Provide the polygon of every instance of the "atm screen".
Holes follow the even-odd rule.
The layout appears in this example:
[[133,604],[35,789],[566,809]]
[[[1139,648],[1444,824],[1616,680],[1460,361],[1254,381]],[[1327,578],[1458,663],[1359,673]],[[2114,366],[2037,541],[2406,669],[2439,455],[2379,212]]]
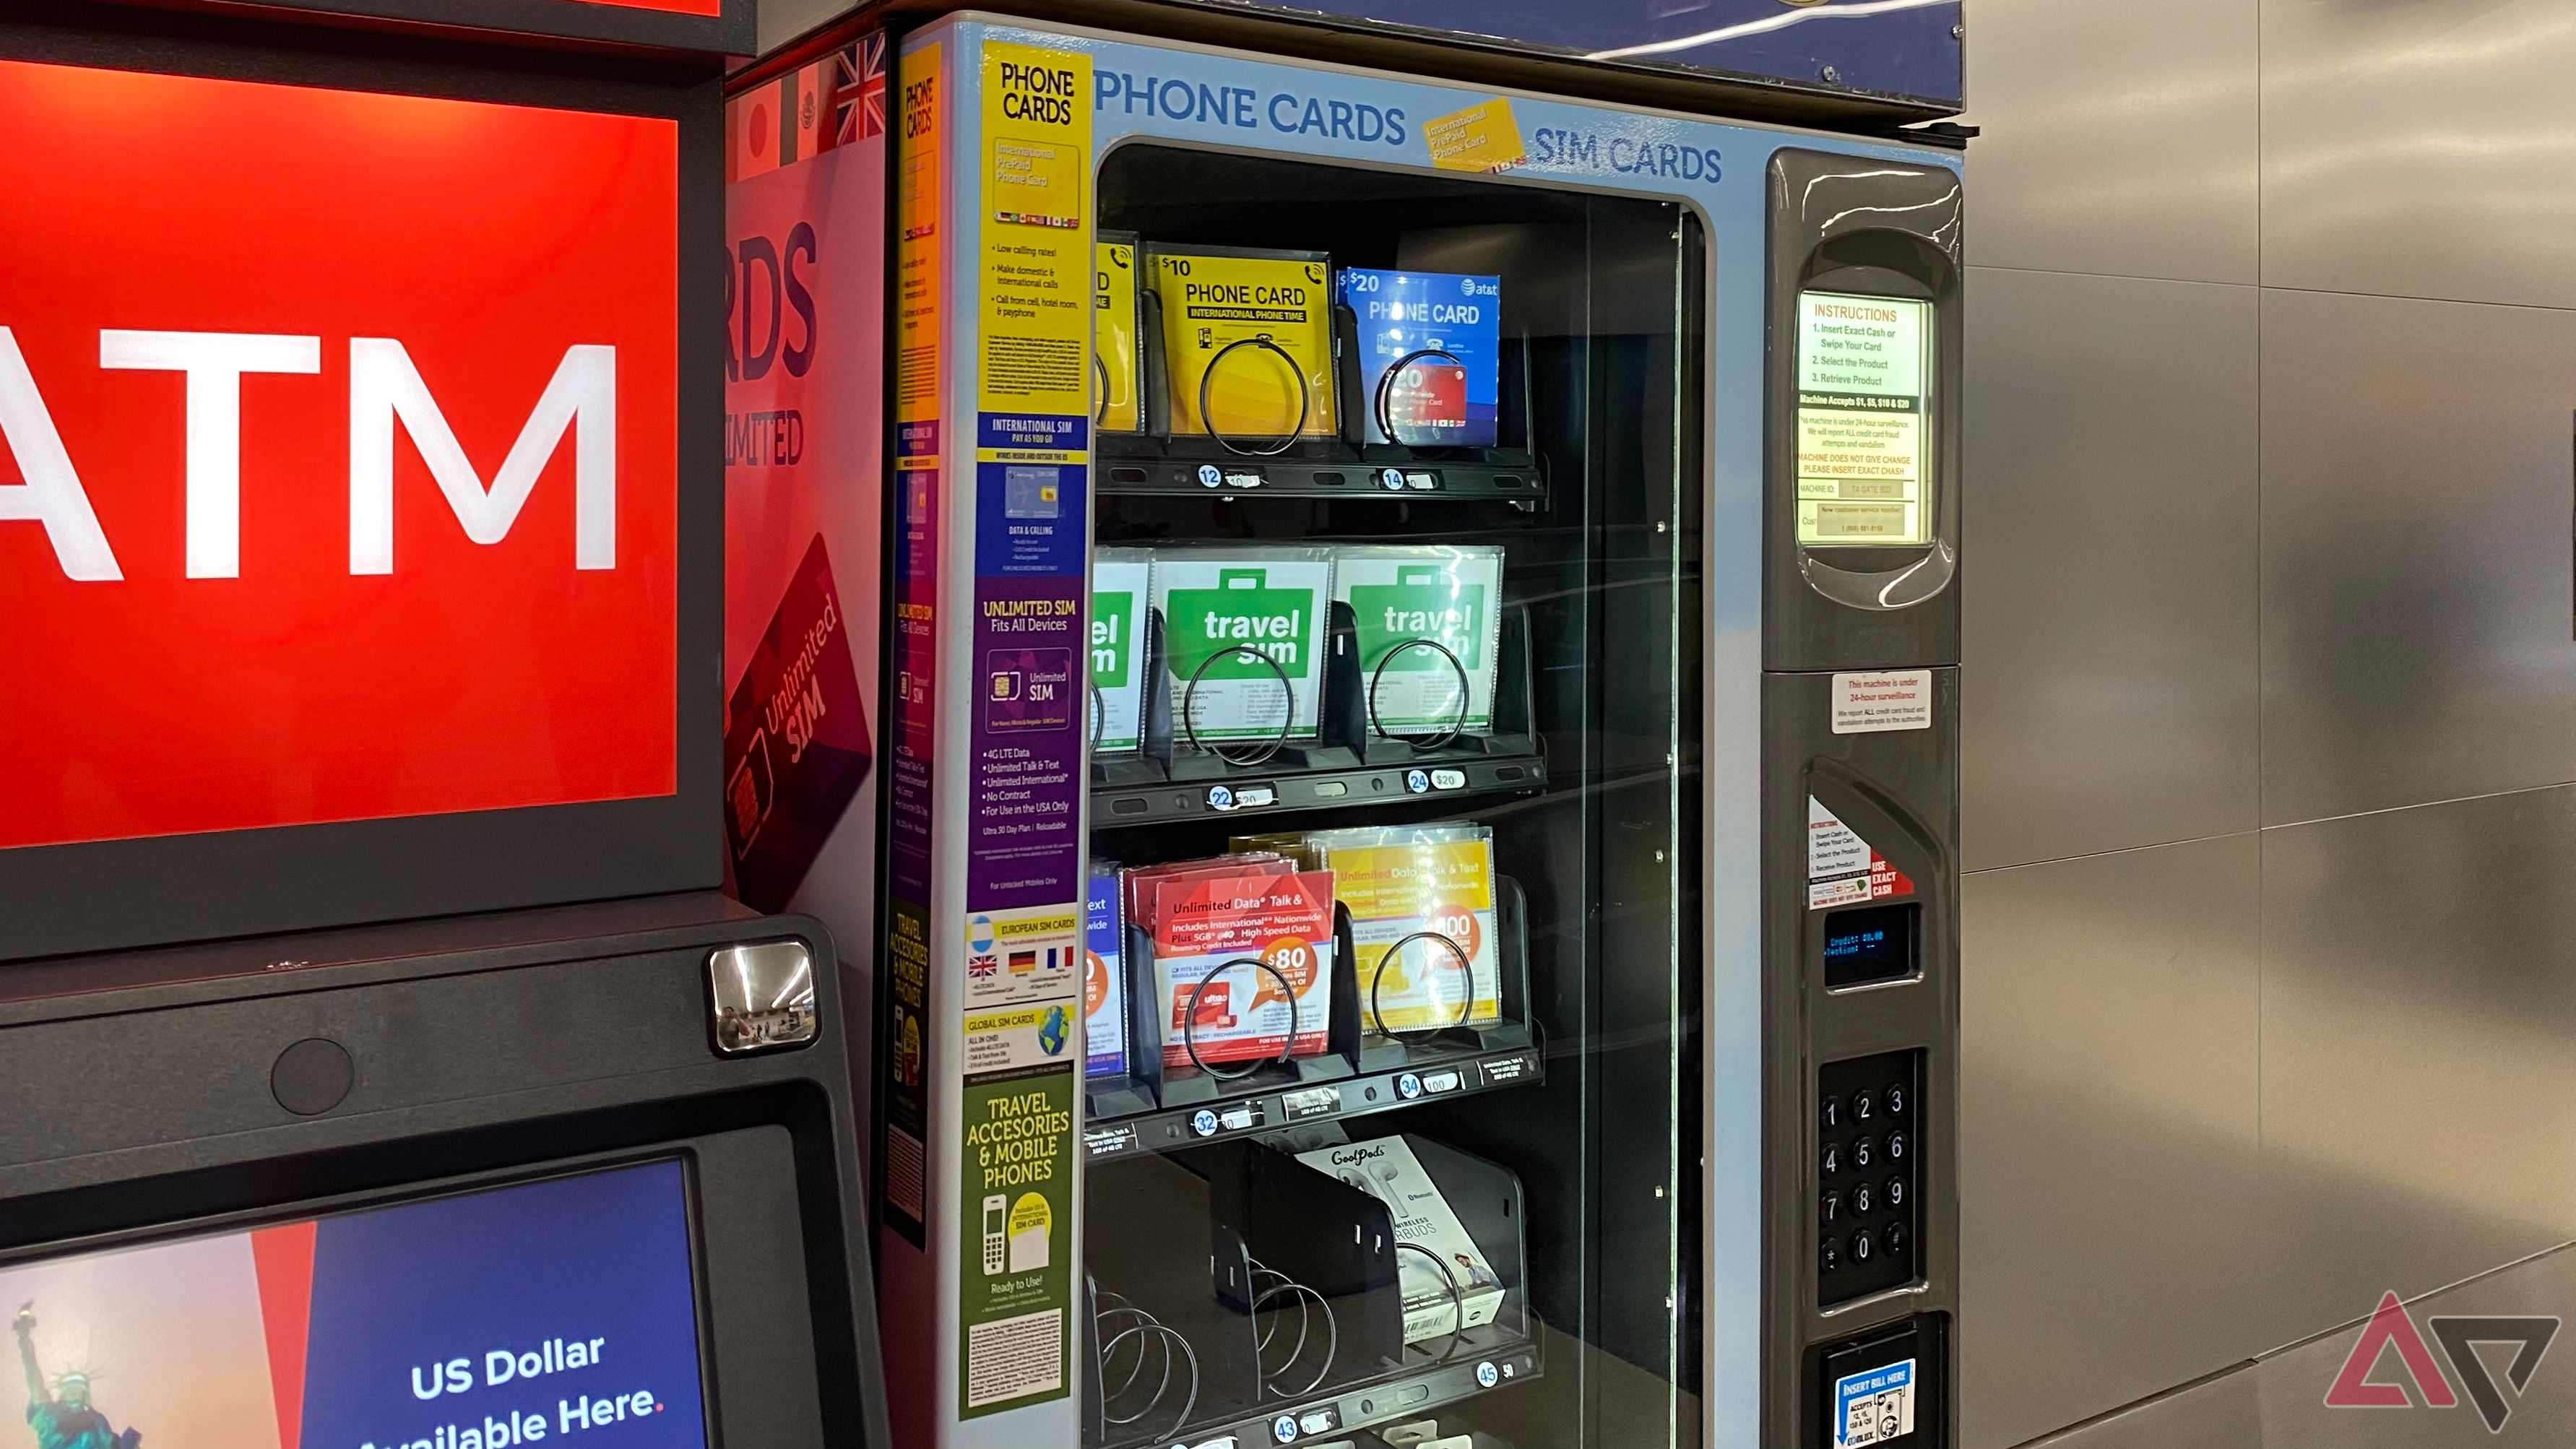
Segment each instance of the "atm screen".
[[1806,546],[1922,545],[1930,541],[1926,471],[1930,450],[1928,404],[1933,374],[1932,303],[1902,298],[1810,291],[1799,295],[1797,484],[1799,543]]
[[220,1449],[505,1449],[542,1444],[573,1449],[705,1449],[689,1193],[680,1161],[662,1160],[264,1227],[0,1265],[0,1313],[9,1314],[37,1443]]
[[1823,954],[1828,990],[1912,977],[1916,974],[1915,931],[1915,902],[1834,912],[1826,918]]

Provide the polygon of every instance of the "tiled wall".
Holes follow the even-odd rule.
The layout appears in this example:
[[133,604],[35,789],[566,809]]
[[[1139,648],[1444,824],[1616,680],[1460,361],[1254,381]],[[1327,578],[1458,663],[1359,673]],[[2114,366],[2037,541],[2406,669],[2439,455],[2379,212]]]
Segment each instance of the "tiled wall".
[[2571,422],[2576,410],[2576,4],[2561,0],[1973,0],[1969,22],[1971,184],[1965,698],[1964,1416],[1968,1449],[2014,1445],[2366,1315],[2383,1288],[2418,1295],[2576,1237],[2576,618],[2571,591]]

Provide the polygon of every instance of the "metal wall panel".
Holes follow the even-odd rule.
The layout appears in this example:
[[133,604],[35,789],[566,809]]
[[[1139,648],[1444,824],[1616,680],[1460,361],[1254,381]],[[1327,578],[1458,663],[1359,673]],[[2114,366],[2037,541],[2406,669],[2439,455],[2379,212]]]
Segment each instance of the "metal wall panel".
[[[2257,1377],[2250,1367],[2198,1383],[2049,1438],[2032,1449],[2265,1449]],[[1967,1449],[1994,1449],[1971,1439]]]
[[1975,472],[1967,498],[1964,592],[1964,861],[1970,870],[2251,830],[2259,824],[2259,666],[2257,656],[2258,299],[2255,288],[1972,268],[1966,442]]
[[2576,788],[2509,794],[2263,831],[2262,1101],[2268,1337],[2280,1344],[2368,1314],[2383,1290],[2416,1295],[2561,1244],[2576,1231],[2576,887]]
[[2563,0],[2262,0],[2263,278],[2266,285],[2566,307],[2576,305],[2576,135],[2576,7]]
[[[2511,1410],[2501,1432],[2488,1435],[2467,1399],[2449,1408],[2418,1406],[2399,1412],[2329,1408],[2322,1402],[2359,1338],[2360,1325],[2354,1322],[2274,1353],[2260,1360],[2039,1441],[2031,1449],[2434,1449],[2484,1443],[2499,1449],[2562,1449],[2576,1438],[2576,1372],[2555,1356],[2545,1358],[2522,1390],[2514,1391],[2501,1375],[2510,1353],[2501,1344],[2479,1350]],[[2431,1344],[2429,1320],[2436,1316],[2564,1316],[2576,1299],[2576,1250],[2562,1249],[2508,1266],[2460,1285],[2409,1302],[2408,1310]],[[2403,1367],[2384,1358],[2373,1381],[2403,1385]],[[1996,1445],[1970,1440],[1970,1449],[2000,1449]],[[2454,1372],[2449,1379],[2455,1394],[2463,1387]]]
[[2576,770],[2576,640],[2571,640],[2570,407],[2576,404],[2576,313],[2266,290],[2263,311],[2263,806],[2269,824],[2567,782]]
[[[2262,1449],[2450,1449],[2475,1443],[2494,1449],[2564,1449],[2576,1440],[2576,1367],[2565,1357],[2566,1343],[2556,1342],[2522,1392],[2502,1388],[2512,1414],[2491,1438],[2465,1398],[2457,1407],[2388,1412],[2327,1408],[2322,1401],[2360,1336],[2355,1324],[2266,1359],[2244,1378],[2256,1382],[2263,1429]],[[2437,1355],[2443,1353],[2427,1322],[2433,1315],[2565,1317],[2576,1302],[2576,1252],[2564,1250],[2512,1266],[2407,1305]],[[2497,1345],[2483,1351],[2499,1385],[2512,1350]],[[2375,1377],[2378,1382],[2404,1382],[2393,1356]]]
[[2013,1444],[2220,1369],[2261,1349],[2259,1245],[2247,1228],[2258,1218],[2258,845],[2252,833],[1967,876],[1963,898],[1962,1265],[1962,1408],[1965,1443],[1978,1449]]
[[2165,0],[2149,5],[2082,0],[1975,0],[1968,25],[1969,121],[1985,128],[1974,148],[1968,258],[1978,265],[2247,283],[2258,281],[2258,75],[2255,0]]

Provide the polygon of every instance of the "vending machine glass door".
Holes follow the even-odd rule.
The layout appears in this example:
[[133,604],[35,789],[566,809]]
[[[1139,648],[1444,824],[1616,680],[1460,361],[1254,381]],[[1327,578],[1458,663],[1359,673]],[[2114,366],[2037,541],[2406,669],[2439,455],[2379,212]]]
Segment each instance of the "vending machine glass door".
[[1696,680],[1704,237],[1695,214],[1669,201],[1131,143],[1101,165],[1091,684],[1088,1110],[1082,1360],[1092,1449],[1209,1441],[1620,1447],[1697,1441],[1692,1329],[1696,940]]

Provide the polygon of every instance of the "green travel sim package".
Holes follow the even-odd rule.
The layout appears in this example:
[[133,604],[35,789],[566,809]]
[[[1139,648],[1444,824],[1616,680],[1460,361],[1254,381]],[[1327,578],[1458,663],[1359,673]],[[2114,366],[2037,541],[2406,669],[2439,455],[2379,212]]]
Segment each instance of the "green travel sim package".
[[1368,546],[1336,550],[1335,598],[1353,609],[1362,684],[1374,730],[1390,736],[1446,733],[1483,734],[1492,732],[1503,554],[1499,547]]
[[1226,743],[1313,740],[1319,733],[1334,560],[1329,550],[1302,547],[1159,550],[1154,554],[1151,591],[1162,616],[1176,740],[1214,747]]
[[1088,718],[1094,753],[1111,754],[1137,751],[1142,745],[1151,551],[1139,549],[1102,548],[1095,550],[1091,581],[1090,643],[1092,691]]

